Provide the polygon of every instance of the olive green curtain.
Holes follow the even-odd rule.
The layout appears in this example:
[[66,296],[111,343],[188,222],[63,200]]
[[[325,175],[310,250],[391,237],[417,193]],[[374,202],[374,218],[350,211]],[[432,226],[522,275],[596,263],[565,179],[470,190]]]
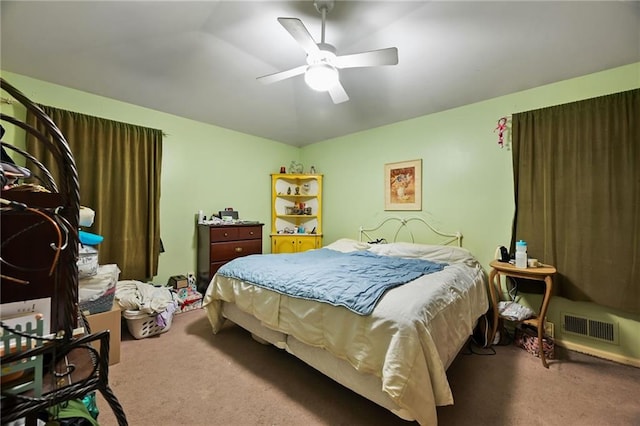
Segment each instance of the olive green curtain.
[[[94,224],[85,231],[104,236],[104,240],[98,247],[100,264],[117,264],[121,271],[120,279],[130,279],[145,280],[157,275],[160,245],[159,207],[162,152],[162,131],[86,115],[46,106],[41,106],[65,135],[75,159],[79,176],[81,205],[91,208],[96,212]],[[26,146],[28,151],[45,164],[56,179],[58,172],[52,157],[37,140],[27,135]],[[29,114],[26,123],[37,127],[34,117]]]
[[560,295],[576,301],[587,301],[633,313],[640,313],[640,88],[639,89],[513,115],[512,124],[513,165],[516,209],[512,237],[512,249],[516,240],[523,239],[528,243],[528,255],[557,267],[558,275],[555,281]]

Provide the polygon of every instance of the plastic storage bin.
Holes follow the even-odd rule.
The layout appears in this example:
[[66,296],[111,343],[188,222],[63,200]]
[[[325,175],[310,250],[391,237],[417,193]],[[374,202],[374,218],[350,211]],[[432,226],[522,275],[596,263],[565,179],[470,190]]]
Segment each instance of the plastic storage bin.
[[151,315],[143,313],[137,310],[125,310],[122,314],[127,323],[127,328],[134,338],[141,339],[163,333],[169,330],[171,326],[173,317],[173,311],[166,320],[166,324],[163,328],[157,324],[156,317],[158,314]]
[[78,278],[84,278],[93,276],[97,273],[99,265],[98,262],[98,251],[95,247],[79,244],[79,253],[77,262],[78,270]]
[[113,305],[116,289],[116,285],[119,277],[120,271],[116,264],[110,264],[106,265],[101,265],[97,268],[97,272],[92,276],[79,279],[78,285],[79,301],[79,309],[86,314],[95,314],[109,311]]

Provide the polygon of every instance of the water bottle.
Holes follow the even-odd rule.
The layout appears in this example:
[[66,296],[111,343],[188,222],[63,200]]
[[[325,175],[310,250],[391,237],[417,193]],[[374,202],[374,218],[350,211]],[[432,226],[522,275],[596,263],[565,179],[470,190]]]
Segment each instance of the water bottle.
[[516,243],[515,266],[518,268],[527,268],[527,244],[524,240],[520,240]]

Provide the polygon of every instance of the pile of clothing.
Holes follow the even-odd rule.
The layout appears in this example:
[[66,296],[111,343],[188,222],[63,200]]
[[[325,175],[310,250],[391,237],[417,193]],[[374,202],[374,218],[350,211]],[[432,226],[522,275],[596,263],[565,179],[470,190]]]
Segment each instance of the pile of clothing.
[[138,311],[142,314],[146,314],[151,316],[155,315],[157,326],[164,327],[173,315],[178,306],[178,302],[170,288],[162,286],[158,287],[151,284],[133,280],[124,280],[117,283],[115,296],[121,309],[128,310]]

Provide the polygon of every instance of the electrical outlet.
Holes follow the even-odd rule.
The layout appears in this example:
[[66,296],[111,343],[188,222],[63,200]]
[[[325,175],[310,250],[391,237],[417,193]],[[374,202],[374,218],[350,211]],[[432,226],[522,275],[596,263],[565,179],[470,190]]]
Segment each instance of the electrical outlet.
[[545,335],[550,336],[548,337],[554,338],[554,323],[547,321],[545,321],[544,330]]

